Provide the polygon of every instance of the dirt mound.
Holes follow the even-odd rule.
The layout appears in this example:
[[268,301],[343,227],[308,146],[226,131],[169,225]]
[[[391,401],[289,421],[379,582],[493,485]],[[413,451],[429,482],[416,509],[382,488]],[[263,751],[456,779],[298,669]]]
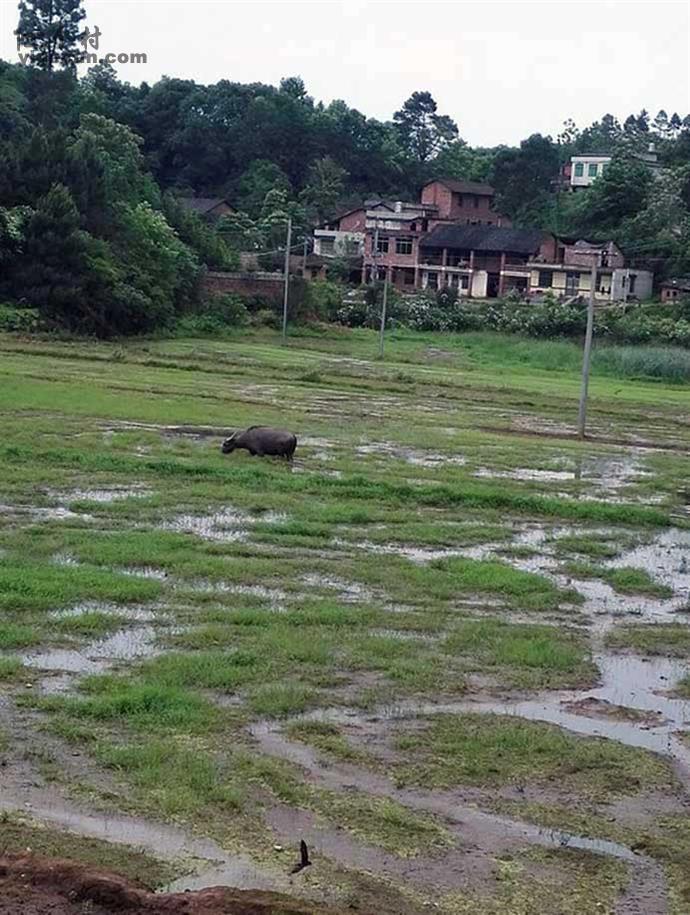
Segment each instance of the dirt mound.
[[85,915],[110,915],[114,913],[146,913],[150,915],[339,915],[335,910],[323,908],[274,893],[254,891],[238,891],[223,886],[196,892],[169,894],[154,894],[137,887],[118,875],[93,869],[67,860],[44,858],[31,855],[0,855],[0,915]]

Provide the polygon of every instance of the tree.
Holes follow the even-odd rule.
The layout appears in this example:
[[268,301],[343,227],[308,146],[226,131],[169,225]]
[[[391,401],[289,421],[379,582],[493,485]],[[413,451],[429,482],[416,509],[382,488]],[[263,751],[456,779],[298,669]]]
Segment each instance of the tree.
[[342,168],[330,157],[326,156],[313,162],[309,169],[306,186],[303,191],[300,198],[306,209],[309,220],[316,224],[324,222],[327,218],[335,213],[338,202],[343,197],[347,172]]
[[653,180],[649,168],[633,159],[618,158],[613,160],[608,166],[605,171],[582,196],[581,224],[582,230],[593,233],[599,237],[615,234],[624,219],[634,217],[646,206],[648,191]]
[[234,196],[233,203],[237,202],[238,208],[255,218],[259,216],[266,196],[273,189],[281,190],[289,194],[292,193],[292,186],[285,172],[275,163],[266,159],[257,159],[252,161],[237,183],[237,192]]
[[82,7],[82,0],[21,0],[19,5],[20,15],[18,26],[15,32],[19,44],[30,48],[30,62],[41,69],[51,73],[57,64],[70,71],[74,71],[78,62],[84,61],[85,53],[76,46],[83,36],[80,25],[86,14]]
[[500,211],[513,218],[525,218],[528,209],[550,190],[552,181],[558,173],[560,163],[558,149],[550,137],[534,134],[522,142],[519,149],[506,149],[499,151],[494,161],[491,177],[491,184],[495,187],[497,194],[497,207]]
[[13,282],[18,291],[49,320],[75,327],[78,322],[74,321],[80,303],[85,300],[86,275],[88,271],[87,243],[80,229],[80,215],[68,190],[64,185],[55,184],[46,195],[38,200],[36,210],[26,225],[23,255],[13,271]]
[[425,164],[451,143],[458,139],[459,133],[457,125],[449,116],[437,114],[437,104],[429,91],[416,91],[407,99],[402,108],[394,114],[393,121],[397,129],[401,144],[420,164]]

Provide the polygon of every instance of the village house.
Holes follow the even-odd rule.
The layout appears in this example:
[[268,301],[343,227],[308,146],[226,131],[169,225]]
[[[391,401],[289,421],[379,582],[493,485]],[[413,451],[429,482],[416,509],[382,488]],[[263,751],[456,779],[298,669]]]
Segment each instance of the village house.
[[420,263],[418,268],[421,280],[420,285],[424,289],[455,288],[460,295],[483,298],[498,297],[513,289],[527,295],[531,273],[528,264],[531,259],[541,256],[547,259],[555,258],[555,239],[538,230],[515,229],[490,225],[475,226],[448,224],[438,226],[420,241]]
[[529,262],[530,276],[529,291],[531,296],[550,292],[560,298],[572,298],[590,295],[592,266],[596,266],[595,302],[639,301],[650,298],[652,293],[653,275],[647,270],[626,268],[624,255],[613,242],[598,244],[581,239],[572,241],[556,240],[555,256],[552,260],[541,254]]
[[193,211],[203,218],[209,221],[214,221],[223,216],[232,214],[236,212],[235,210],[226,199],[222,198],[192,197],[184,197],[182,196],[177,198],[178,202],[187,209]]
[[[561,172],[562,178],[561,186],[565,184],[569,185],[571,191],[577,191],[589,188],[598,177],[602,176],[614,157],[613,153],[603,152],[572,156],[569,163],[564,166]],[[629,152],[630,159],[647,166],[656,178],[664,171],[659,160],[653,142],[646,152]]]
[[662,282],[660,288],[660,297],[662,302],[673,302],[683,298],[690,298],[690,277],[679,277],[675,278],[670,278]]
[[463,296],[482,298],[500,297],[512,289],[527,297],[551,293],[560,298],[575,298],[589,294],[591,267],[597,265],[596,301],[631,301],[649,298],[652,290],[652,273],[626,268],[622,252],[611,242],[597,245],[582,239],[560,240],[537,229],[512,229],[510,221],[495,209],[495,190],[488,185],[451,179],[436,179],[423,186],[419,203],[374,198],[337,216],[314,231],[314,249],[304,262],[305,278],[326,277],[329,262],[336,258],[349,260],[350,279],[364,283],[385,279],[400,290],[454,288]]

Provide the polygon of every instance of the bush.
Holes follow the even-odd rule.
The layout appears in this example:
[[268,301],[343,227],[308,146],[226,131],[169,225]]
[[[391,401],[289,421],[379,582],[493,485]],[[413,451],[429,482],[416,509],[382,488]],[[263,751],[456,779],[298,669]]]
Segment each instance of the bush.
[[177,321],[177,330],[179,334],[223,335],[233,329],[245,326],[249,323],[249,313],[241,297],[233,294],[221,294],[208,297],[199,313],[187,316]]
[[25,308],[20,309],[9,305],[0,303],[0,331],[24,333],[32,333],[40,330],[40,317],[37,309]]

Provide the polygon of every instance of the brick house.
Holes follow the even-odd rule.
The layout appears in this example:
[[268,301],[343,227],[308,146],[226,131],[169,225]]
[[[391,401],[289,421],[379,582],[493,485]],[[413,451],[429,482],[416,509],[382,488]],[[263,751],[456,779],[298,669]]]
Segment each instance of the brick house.
[[493,187],[485,184],[449,179],[436,179],[427,183],[422,189],[421,200],[423,204],[436,207],[438,220],[470,225],[495,225],[501,227],[511,227],[510,219],[496,212],[494,207],[495,193]]
[[690,298],[690,277],[679,277],[675,278],[671,278],[661,283],[660,290],[660,297],[662,302],[673,302],[683,298]]

